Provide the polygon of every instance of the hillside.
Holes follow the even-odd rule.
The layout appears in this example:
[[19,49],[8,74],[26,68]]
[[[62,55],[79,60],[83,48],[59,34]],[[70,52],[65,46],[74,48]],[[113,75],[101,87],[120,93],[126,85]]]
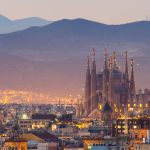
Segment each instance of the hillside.
[[150,73],[149,68],[150,63],[149,59],[150,53],[149,49],[150,45],[150,22],[143,21],[119,25],[107,25],[87,20],[81,19],[70,20],[64,19],[42,27],[32,27],[25,30],[15,32],[8,34],[4,34],[0,35],[0,71],[1,81],[0,87],[3,88],[10,88],[9,87],[17,89],[40,91],[55,95],[78,94],[84,86],[84,79],[86,63],[86,55],[92,55],[90,51],[93,47],[97,49],[97,53],[98,71],[103,64],[103,51],[104,47],[108,48],[110,54],[115,48],[119,54],[118,61],[122,64],[124,60],[122,55],[125,50],[129,51],[130,56],[135,58],[135,64],[137,87],[140,88],[149,87],[150,83],[149,77]]
[[37,26],[42,26],[47,25],[51,23],[51,21],[48,21],[38,17],[34,17],[26,18],[22,19],[12,20],[4,16],[0,15],[0,34],[9,33],[17,31],[26,29],[30,27]]

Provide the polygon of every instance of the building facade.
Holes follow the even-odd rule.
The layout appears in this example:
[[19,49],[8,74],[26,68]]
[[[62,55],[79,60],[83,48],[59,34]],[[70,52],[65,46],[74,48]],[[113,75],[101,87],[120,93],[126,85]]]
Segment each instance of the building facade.
[[132,59],[131,58],[130,67],[131,72],[129,74],[129,63],[128,52],[125,52],[124,65],[124,72],[123,70],[122,72],[117,63],[117,56],[115,51],[112,56],[108,57],[108,55],[106,51],[105,53],[103,71],[99,73],[97,73],[96,66],[95,52],[94,50],[93,55],[92,61],[90,64],[89,57],[88,57],[86,74],[85,89],[84,111],[84,116],[91,116],[91,112],[93,118],[93,111],[97,112],[98,111],[94,111],[98,109],[102,115],[100,115],[102,118],[104,112],[103,109],[105,105],[109,105],[111,107],[112,111],[112,118],[116,118],[118,115],[123,114],[127,115],[128,110],[132,110],[142,112],[140,111],[148,109],[148,100],[149,94],[145,95],[140,90],[137,94],[136,91],[135,87],[134,60]]

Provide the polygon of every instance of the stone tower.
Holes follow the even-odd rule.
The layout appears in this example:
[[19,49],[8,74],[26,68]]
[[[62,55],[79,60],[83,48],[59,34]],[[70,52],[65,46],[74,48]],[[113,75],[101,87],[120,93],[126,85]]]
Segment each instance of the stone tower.
[[106,103],[107,98],[108,100],[108,96],[109,82],[109,71],[108,62],[107,53],[105,49],[104,65],[103,70],[103,76],[102,89],[103,103],[103,104]]
[[89,56],[88,58],[87,65],[86,75],[86,79],[85,83],[86,81],[85,86],[85,105],[84,103],[85,108],[84,106],[85,112],[86,117],[89,113],[90,111],[90,107],[91,103],[90,105],[91,99],[91,78],[90,67]]
[[128,53],[126,50],[125,55],[125,75],[124,79],[125,81],[124,80],[125,84],[126,93],[125,97],[126,101],[125,105],[127,106],[127,104],[130,104],[130,98],[131,100],[130,95],[130,86],[129,81],[130,83],[129,79],[129,75],[128,66]]
[[130,104],[131,102],[131,107],[135,107],[136,105],[136,93],[135,86],[134,73],[134,61],[135,60],[131,59],[131,71],[130,84],[130,92],[131,100]]
[[96,78],[96,69],[95,54],[95,49],[93,49],[93,56],[92,60],[91,75],[91,104],[90,102],[91,108],[91,112],[96,106],[96,94],[97,86],[96,88],[97,83]]

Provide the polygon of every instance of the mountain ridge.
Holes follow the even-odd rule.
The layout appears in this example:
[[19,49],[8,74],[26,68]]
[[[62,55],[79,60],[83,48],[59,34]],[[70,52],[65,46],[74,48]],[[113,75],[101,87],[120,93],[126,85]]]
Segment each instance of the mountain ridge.
[[13,20],[8,18],[9,17],[6,17],[2,15],[0,15],[0,34],[5,34],[17,31],[23,30],[33,26],[42,26],[52,23],[52,21],[50,21],[43,19],[39,17],[31,17],[20,19]]
[[90,50],[94,47],[97,51],[97,69],[102,68],[104,56],[103,55],[103,50],[105,47],[109,49],[109,53],[112,53],[116,49],[118,55],[117,56],[118,63],[123,67],[124,60],[122,55],[127,49],[129,52],[129,56],[135,58],[135,68],[137,88],[149,88],[150,82],[148,78],[150,71],[147,69],[150,64],[149,57],[150,53],[149,49],[150,45],[150,22],[143,21],[120,25],[107,25],[87,20],[81,19],[69,20],[63,19],[42,27],[32,27],[24,30],[6,34],[0,34],[0,53],[1,57],[0,66],[0,71],[1,81],[0,88],[9,88],[9,83],[11,84],[11,88],[17,89],[47,92],[48,94],[55,93],[54,95],[66,95],[66,93],[80,94],[84,86],[86,65],[86,56],[91,54]]

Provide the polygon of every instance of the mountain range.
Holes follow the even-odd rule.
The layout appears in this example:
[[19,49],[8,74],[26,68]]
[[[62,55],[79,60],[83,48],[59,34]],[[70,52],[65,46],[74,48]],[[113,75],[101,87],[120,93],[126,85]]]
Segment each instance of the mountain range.
[[33,26],[42,26],[47,25],[51,23],[53,22],[51,21],[49,21],[38,17],[34,17],[26,18],[22,19],[12,20],[2,15],[0,15],[0,34],[8,33],[17,31],[26,29]]
[[79,19],[71,20],[63,19],[41,27],[32,27],[21,31],[17,31],[12,33],[0,35],[0,88],[5,89],[10,89],[32,90],[38,92],[38,91],[48,93],[54,96],[63,96],[69,94],[77,94],[82,92],[85,82],[86,60],[87,55],[91,55],[91,49],[95,47],[97,55],[97,70],[100,71],[103,65],[103,50],[106,46],[110,55],[116,49],[118,56],[117,54],[118,65],[121,65],[122,71],[124,60],[123,55],[124,51],[129,50],[129,56],[135,58],[135,72],[137,89],[140,88],[149,88],[150,82],[149,78],[150,72],[149,67],[150,63],[149,59],[150,53],[149,49],[150,45],[150,21],[142,21],[118,25],[108,25],[83,19]]

